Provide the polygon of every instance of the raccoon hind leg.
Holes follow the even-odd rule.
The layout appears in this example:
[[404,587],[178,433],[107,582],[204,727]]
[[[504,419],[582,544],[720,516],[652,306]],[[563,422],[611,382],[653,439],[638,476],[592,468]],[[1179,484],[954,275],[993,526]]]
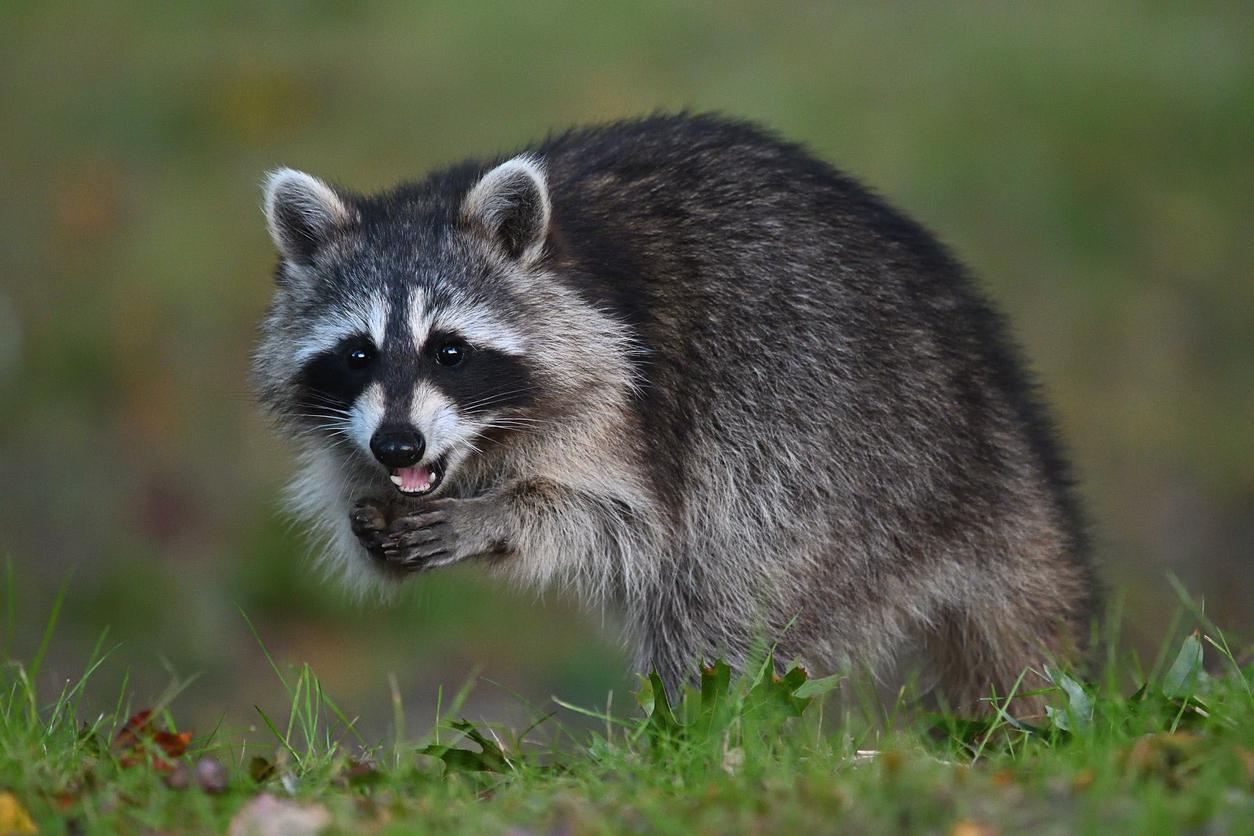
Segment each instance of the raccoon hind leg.
[[936,692],[931,697],[945,708],[961,715],[986,716],[993,713],[1012,696],[1009,714],[1030,722],[1044,717],[1045,698],[1033,692],[1048,684],[1044,674],[1045,664],[1061,664],[1065,667],[1078,658],[1074,628],[1064,617],[1048,618],[1022,605],[1011,610],[999,607],[981,610],[949,608],[944,611],[925,640],[925,653],[936,680]]

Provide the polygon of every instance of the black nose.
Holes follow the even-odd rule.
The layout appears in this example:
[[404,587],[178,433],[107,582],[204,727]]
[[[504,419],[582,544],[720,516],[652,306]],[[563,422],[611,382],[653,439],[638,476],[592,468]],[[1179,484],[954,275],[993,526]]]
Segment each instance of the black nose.
[[412,466],[421,459],[426,445],[422,437],[415,429],[404,427],[382,427],[374,434],[370,443],[371,450],[377,460],[387,467],[395,469]]

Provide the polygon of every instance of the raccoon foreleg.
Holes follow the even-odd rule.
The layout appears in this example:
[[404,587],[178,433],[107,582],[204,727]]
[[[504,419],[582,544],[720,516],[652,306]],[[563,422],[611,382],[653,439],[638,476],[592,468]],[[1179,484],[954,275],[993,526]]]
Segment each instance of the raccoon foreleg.
[[[365,547],[395,570],[414,572],[477,557],[521,558],[510,563],[517,580],[540,587],[558,579],[583,585],[591,597],[622,596],[626,593],[625,578],[633,566],[631,589],[640,594],[649,586],[648,569],[656,563],[638,558],[654,550],[647,513],[619,498],[594,495],[549,481],[523,481],[481,497],[438,499],[397,508],[390,514],[383,508],[363,513],[358,505],[352,518],[364,517],[368,524],[354,529]],[[380,513],[388,519],[385,533],[379,534]]]
[[449,564],[471,557],[501,553],[504,549],[504,500],[498,497],[485,496],[465,499],[458,498],[436,499],[388,519],[386,509],[374,503],[364,502],[356,506],[350,519],[355,533],[366,549],[395,569],[412,572]]
[[355,505],[350,514],[350,528],[361,544],[376,559],[384,559],[381,547],[388,536],[389,522],[386,507],[372,500],[361,500]]

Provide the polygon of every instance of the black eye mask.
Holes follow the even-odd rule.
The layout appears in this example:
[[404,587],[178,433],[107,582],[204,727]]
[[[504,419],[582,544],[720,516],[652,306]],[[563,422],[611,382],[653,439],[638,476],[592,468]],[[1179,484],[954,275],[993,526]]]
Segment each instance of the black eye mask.
[[303,412],[341,418],[375,377],[377,372],[377,352],[371,341],[363,337],[351,337],[343,340],[334,347],[313,357],[302,368],[297,377],[298,399]]

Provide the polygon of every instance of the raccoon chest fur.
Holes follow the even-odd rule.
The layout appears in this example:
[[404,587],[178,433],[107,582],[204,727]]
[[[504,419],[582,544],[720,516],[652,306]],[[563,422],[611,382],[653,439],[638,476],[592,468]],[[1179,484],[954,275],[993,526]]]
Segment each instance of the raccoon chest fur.
[[1065,462],[1035,389],[1001,320],[960,265],[925,230],[822,161],[752,125],[712,116],[659,116],[570,131],[498,159],[464,162],[378,194],[362,195],[286,168],[267,178],[264,210],[279,255],[275,294],[254,353],[255,390],[298,459],[290,503],[326,537],[325,563],[357,590],[390,586],[412,575],[470,559],[517,583],[561,586],[590,603],[621,607],[640,665],[677,684],[715,657],[741,664],[762,640],[820,672],[855,662],[880,672],[908,652],[921,659],[950,704],[976,708],[992,687],[1004,695],[1022,669],[1072,655],[1093,611],[1095,586]]

